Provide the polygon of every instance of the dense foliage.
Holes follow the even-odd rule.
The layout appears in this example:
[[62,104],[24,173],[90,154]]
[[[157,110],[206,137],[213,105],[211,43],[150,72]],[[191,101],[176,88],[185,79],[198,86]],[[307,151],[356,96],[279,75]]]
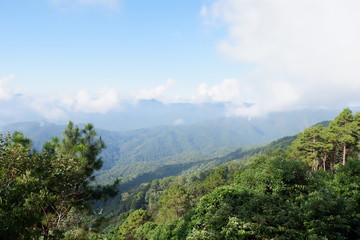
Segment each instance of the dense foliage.
[[[315,126],[303,131],[287,150],[277,150],[261,156],[257,155],[246,165],[235,162],[224,165],[215,169],[197,173],[190,176],[171,177],[153,181],[132,195],[125,196],[124,200],[131,198],[130,211],[119,216],[113,226],[105,229],[107,239],[276,239],[360,239],[360,160],[359,155],[360,145],[359,114],[353,115],[349,109],[346,109],[327,126]],[[124,229],[132,229],[125,233]]]
[[[143,240],[218,239],[360,239],[360,114],[353,115],[349,109],[345,109],[332,122],[308,128],[296,137],[286,137],[262,148],[241,149],[223,157],[217,157],[198,162],[190,160],[175,166],[181,169],[181,164],[185,164],[184,170],[196,167],[202,171],[192,171],[182,175],[163,178],[164,174],[176,175],[180,172],[165,165],[159,175],[147,176],[150,182],[139,181],[135,189],[122,190],[120,201],[110,200],[106,203],[114,207],[109,211],[98,209],[97,218],[89,218],[84,213],[88,208],[92,200],[103,197],[104,189],[96,188],[90,184],[94,178],[94,171],[101,167],[101,160],[98,155],[105,144],[97,136],[90,124],[80,130],[70,122],[62,140],[55,138],[46,144],[41,152],[30,151],[31,141],[18,132],[10,136],[2,136],[0,148],[1,165],[0,214],[0,239],[90,239],[139,239]],[[206,170],[206,166],[219,166]]]
[[114,195],[113,187],[103,188],[96,188],[90,185],[93,178],[93,172],[101,167],[102,161],[99,154],[105,146],[101,139],[97,137],[92,125],[88,123],[82,130],[70,122],[61,140],[56,138],[45,144],[42,152],[35,152],[31,150],[31,141],[20,133],[16,132],[12,135],[0,136],[0,239],[37,239],[42,236],[46,239],[58,239],[68,236],[75,236],[83,223],[86,216],[85,213],[90,210],[89,200],[97,199],[107,194]]
[[[291,115],[273,116],[269,119],[253,119],[249,122],[247,118],[227,118],[190,125],[164,126],[148,129],[141,129],[124,132],[118,132],[96,129],[108,147],[102,151],[103,166],[96,174],[98,183],[110,184],[112,179],[120,177],[123,183],[131,181],[139,175],[149,173],[157,174],[152,178],[144,178],[145,183],[154,179],[179,174],[183,171],[189,169],[192,173],[211,167],[215,167],[219,164],[209,164],[202,160],[209,160],[219,156],[223,156],[241,147],[263,144],[285,135],[294,134],[314,120],[313,116],[317,113],[307,114],[306,121],[300,116],[296,117],[296,121],[293,120],[295,112]],[[19,130],[32,139],[34,148],[40,150],[45,142],[50,140],[52,136],[60,136],[64,126],[43,122],[29,122],[9,125],[0,128],[4,131],[10,131]],[[173,169],[171,174],[158,174],[163,166],[172,165],[163,171],[169,173],[169,168]],[[322,118],[318,116],[314,119],[326,118],[321,113]],[[217,151],[220,147],[222,152]],[[201,165],[200,168],[194,165]]]

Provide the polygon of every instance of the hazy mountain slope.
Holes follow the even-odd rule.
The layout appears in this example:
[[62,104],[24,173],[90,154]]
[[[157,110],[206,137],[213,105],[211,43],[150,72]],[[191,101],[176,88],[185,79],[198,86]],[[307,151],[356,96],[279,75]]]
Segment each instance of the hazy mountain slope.
[[44,142],[48,141],[54,136],[60,136],[65,126],[46,122],[44,121],[35,121],[31,122],[22,122],[10,124],[5,125],[0,127],[0,131],[3,133],[8,132],[21,131],[25,136],[30,138],[32,139],[33,147],[37,149],[41,148]]
[[[237,117],[227,118],[220,118],[213,120],[189,125],[167,126],[145,129],[140,129],[121,133],[99,129],[97,131],[106,143],[107,147],[103,153],[103,157],[104,163],[102,171],[99,172],[99,179],[108,180],[117,177],[129,179],[168,164],[193,162],[198,159],[203,158],[205,154],[223,147],[234,146],[239,147],[253,145],[260,145],[282,137],[292,135],[320,121],[331,119],[336,111],[316,111],[304,110],[281,113],[274,113],[265,118],[256,118],[250,119]],[[39,149],[45,141],[50,140],[52,136],[59,136],[66,125],[57,125],[41,121],[37,122],[21,123],[6,125],[1,128],[1,132],[19,130],[27,136],[32,138],[35,147]],[[154,104],[159,104],[159,109],[164,107],[159,103],[149,103]],[[193,105],[187,105],[190,109]],[[173,156],[178,156],[175,158],[170,158]],[[117,124],[115,120],[113,124]]]
[[[90,113],[79,111],[69,111],[63,109],[66,113],[66,118],[57,120],[57,124],[65,125],[68,120],[78,123],[85,123],[89,122],[93,123],[96,127],[116,131],[128,131],[143,128],[151,128],[163,125],[191,124],[211,119],[215,119],[224,116],[226,112],[226,107],[224,103],[208,103],[199,105],[188,103],[172,103],[166,104],[157,100],[154,99],[150,100],[138,100],[137,102],[129,101],[123,101],[117,110],[110,110],[105,113]],[[3,125],[15,122],[23,122],[41,120],[45,118],[38,112],[25,104],[22,96],[18,96],[11,100],[0,103],[0,124]],[[11,109],[11,112],[4,110]]]
[[[66,119],[58,120],[56,124],[66,125],[69,119],[76,123],[84,123],[91,122],[98,128],[116,131],[129,131],[144,128],[152,128],[165,125],[169,126],[182,125],[190,125],[220,118],[226,116],[229,112],[230,105],[226,103],[206,103],[202,104],[182,103],[164,103],[154,99],[150,100],[140,100],[136,102],[130,101],[123,101],[118,109],[109,111],[105,113],[89,113],[78,111],[74,112],[72,111],[66,112]],[[11,101],[7,101],[0,105],[0,107],[11,109],[15,111],[10,114],[6,111],[0,111],[0,125],[16,122],[21,122],[39,120],[44,119],[39,113],[25,105],[21,105],[23,101],[21,96],[17,96]],[[342,109],[315,109],[311,110],[307,109],[289,112],[274,113],[269,115],[269,119],[275,117],[279,118],[283,117],[287,121],[299,116],[301,121],[311,120],[313,123],[331,119],[337,115]],[[360,107],[352,107],[352,111],[358,111]],[[259,118],[252,118],[252,121],[258,119],[263,119],[264,117]]]
[[231,163],[239,164],[245,163],[250,159],[259,155],[267,153],[279,148],[285,149],[288,146],[296,139],[296,135],[282,138],[260,147],[248,147],[233,149],[226,149],[229,153],[221,152],[214,152],[210,154],[181,154],[176,156],[170,157],[167,164],[160,165],[156,165],[153,170],[140,174],[128,181],[122,182],[119,187],[120,194],[114,198],[110,199],[106,202],[99,202],[95,205],[98,210],[102,209],[105,213],[115,216],[123,212],[128,211],[136,205],[139,208],[144,207],[140,205],[145,203],[145,194],[141,192],[144,191],[144,186],[148,186],[151,181],[158,179],[162,179],[166,177],[177,176],[190,176],[194,174],[200,175],[204,175],[204,178],[210,173],[212,169],[221,165]]

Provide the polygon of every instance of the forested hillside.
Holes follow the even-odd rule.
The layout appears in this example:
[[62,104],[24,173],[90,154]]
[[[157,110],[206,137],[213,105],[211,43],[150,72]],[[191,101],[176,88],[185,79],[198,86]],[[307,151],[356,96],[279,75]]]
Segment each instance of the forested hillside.
[[[267,118],[259,118],[251,119],[238,117],[224,118],[188,125],[166,126],[122,132],[117,132],[100,129],[96,129],[106,144],[106,148],[102,151],[103,167],[96,173],[98,182],[106,183],[117,177],[121,178],[123,182],[132,180],[144,174],[150,174],[168,165],[181,164],[178,169],[182,168],[181,172],[189,168],[189,172],[204,169],[205,165],[201,161],[208,160],[228,154],[240,147],[261,145],[285,136],[293,135],[314,124],[335,114],[331,111],[324,111],[305,110],[281,113],[273,113]],[[60,136],[64,126],[41,121],[39,122],[28,122],[5,125],[0,128],[2,132],[20,131],[32,139],[33,147],[40,150],[43,144],[54,136]],[[160,104],[152,101],[151,106]],[[180,105],[187,109],[189,106]],[[165,108],[162,103],[160,109]],[[212,167],[217,166],[210,163]],[[167,175],[157,175],[161,177]],[[199,164],[203,166],[198,168]]]
[[[98,202],[91,201],[114,194],[115,185],[97,187],[92,183],[94,179],[94,171],[100,169],[102,161],[99,154],[104,146],[102,138],[97,137],[92,125],[86,125],[82,130],[70,123],[64,132],[63,140],[56,138],[47,143],[40,152],[30,151],[30,140],[17,132],[11,136],[2,136],[1,156],[0,229],[0,239],[37,239],[43,237],[47,239],[228,239],[360,239],[360,113],[354,114],[348,109],[344,109],[333,121],[308,128],[294,137],[287,137],[262,147],[242,148],[220,157],[206,158],[202,162],[175,176],[163,177],[162,173],[152,176],[147,183],[146,178],[127,189],[121,184],[118,198],[110,198],[100,209]],[[173,174],[174,166],[164,165],[163,171]],[[95,202],[97,207],[95,212],[87,211]]]
[[159,0],[0,0],[0,240],[293,240],[360,240],[360,0]]
[[346,109],[329,124],[317,125],[307,129],[299,135],[295,141],[291,138],[286,138],[271,145],[282,147],[291,144],[284,150],[254,151],[245,163],[241,158],[214,169],[201,172],[188,176],[171,177],[152,181],[132,193],[124,195],[119,207],[127,206],[130,210],[116,218],[109,218],[112,228],[107,224],[104,230],[108,239],[358,239],[360,235],[360,204],[360,160],[359,156],[360,144],[360,114],[353,115],[349,109]]
[[61,239],[69,235],[71,239],[77,239],[72,233],[82,227],[91,208],[90,201],[116,195],[116,180],[112,186],[95,186],[90,183],[94,180],[93,172],[101,168],[102,160],[99,154],[104,147],[102,139],[97,136],[92,124],[87,124],[81,129],[70,122],[64,131],[62,140],[56,137],[45,144],[41,151],[32,151],[31,146],[31,140],[27,138],[20,132],[15,132],[11,135],[7,134],[0,136],[0,239],[8,240],[17,239]]
[[258,156],[269,153],[277,149],[284,149],[292,143],[296,139],[296,135],[289,137],[285,137],[264,146],[258,147],[239,148],[224,156],[212,157],[201,155],[193,155],[187,156],[187,154],[171,158],[176,162],[167,164],[157,168],[153,171],[138,175],[130,181],[121,182],[119,185],[119,195],[104,202],[97,202],[94,208],[104,213],[107,217],[114,218],[112,217],[134,209],[147,207],[148,203],[146,199],[147,192],[149,188],[149,182],[164,178],[171,181],[176,176],[183,178],[197,176],[204,178],[213,172],[215,168],[224,164],[233,164],[238,165],[238,163],[245,164]]

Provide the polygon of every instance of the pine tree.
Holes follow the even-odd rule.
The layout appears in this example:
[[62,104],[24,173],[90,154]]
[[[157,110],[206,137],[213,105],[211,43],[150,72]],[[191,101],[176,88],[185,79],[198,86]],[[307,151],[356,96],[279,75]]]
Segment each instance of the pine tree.
[[331,121],[330,125],[329,126],[330,130],[334,135],[335,136],[334,143],[336,146],[339,146],[339,150],[342,155],[341,160],[342,158],[342,164],[345,165],[347,157],[348,150],[351,149],[356,146],[356,142],[354,124],[354,118],[350,109],[346,108],[336,117],[334,121]]
[[333,146],[332,144],[328,142],[328,136],[330,136],[326,134],[326,129],[320,125],[316,125],[318,126],[311,127],[303,131],[293,143],[291,147],[293,151],[293,153],[297,158],[304,159],[314,170],[318,170],[322,164],[323,169],[326,169],[326,162],[330,151],[332,150]]
[[105,146],[101,138],[96,137],[96,132],[90,123],[81,130],[70,122],[61,141],[57,138],[45,144],[42,152],[35,152],[30,149],[31,141],[19,132],[15,132],[12,136],[0,136],[0,239],[37,239],[42,236],[46,239],[60,239],[65,231],[78,225],[81,218],[90,208],[89,200],[98,199],[106,194],[114,196],[114,186],[104,187],[95,187],[90,184],[94,179],[93,173],[101,167],[102,162],[99,155]]

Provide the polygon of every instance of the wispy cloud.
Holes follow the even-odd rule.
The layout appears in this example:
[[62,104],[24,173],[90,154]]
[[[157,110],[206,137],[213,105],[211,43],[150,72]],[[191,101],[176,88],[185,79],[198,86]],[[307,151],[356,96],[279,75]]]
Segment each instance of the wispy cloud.
[[252,90],[239,81],[235,79],[226,79],[222,83],[213,86],[209,86],[205,83],[201,84],[198,88],[197,94],[193,98],[193,102],[201,103],[204,102],[232,102],[237,104],[241,104],[245,101],[249,91]]
[[95,96],[91,95],[88,90],[85,89],[79,90],[75,97],[66,96],[62,100],[62,105],[66,107],[70,111],[75,111],[87,113],[105,113],[109,111],[118,107],[119,105],[119,98],[118,94],[116,90],[111,88],[101,88]]
[[6,112],[4,109],[0,112],[0,117],[5,115],[9,118],[14,117],[14,115],[25,110],[28,115],[37,116],[50,121],[59,121],[70,120],[69,118],[79,113],[89,114],[105,114],[111,111],[121,111],[121,105],[122,101],[126,101],[130,103],[136,102],[136,100],[145,99],[154,99],[162,100],[163,94],[174,84],[174,80],[169,79],[163,84],[150,89],[143,89],[135,96],[126,97],[127,100],[125,100],[124,96],[121,97],[117,89],[105,87],[99,89],[95,92],[91,91],[88,89],[82,89],[73,95],[66,95],[50,96],[33,94],[29,92],[17,93],[9,84],[15,77],[11,75],[0,79],[0,104],[7,105],[8,107]]
[[245,80],[231,79],[226,79],[221,83],[213,86],[209,86],[205,84],[200,85],[197,94],[191,99],[195,103],[203,103],[207,102],[226,103],[227,107],[227,115],[230,116],[236,115],[243,116],[259,116],[267,114],[268,112],[285,110],[289,107],[298,102],[299,96],[296,90],[290,85],[286,83],[277,81],[264,81],[262,85],[254,87],[251,82]]
[[14,94],[14,93],[8,85],[9,85],[9,81],[10,83],[15,77],[14,75],[10,75],[5,77],[1,79],[0,80],[0,100],[9,100],[13,98]]
[[56,6],[67,9],[85,8],[88,7],[100,7],[105,8],[111,10],[118,10],[121,4],[121,0],[50,0],[50,2]]
[[45,97],[37,96],[27,96],[24,100],[28,101],[29,107],[36,111],[40,116],[47,120],[51,121],[68,120],[68,114],[67,114],[65,109],[62,108],[59,104],[58,99],[54,98]]
[[[240,63],[252,63],[257,66],[255,71],[246,79],[241,79],[242,85],[238,89],[249,88],[253,95],[251,99],[257,103],[250,109],[242,109],[246,111],[263,112],[286,108],[292,108],[302,106],[345,106],[351,102],[359,102],[360,80],[360,29],[357,25],[360,21],[360,2],[355,0],[321,0],[285,1],[271,0],[267,1],[255,0],[218,0],[200,10],[206,22],[221,25],[227,30],[227,34],[218,42],[217,49],[225,56]],[[225,82],[213,89],[207,89],[209,94],[214,98],[220,94],[215,92],[224,86]],[[234,103],[239,105],[241,100],[245,101],[244,97],[237,97]],[[236,91],[230,89],[230,93]]]
[[104,114],[110,111],[119,109],[120,100],[118,92],[116,89],[108,88],[100,88],[96,94],[92,94],[86,89],[79,90],[74,96],[48,96],[38,95],[27,92],[16,92],[9,84],[15,77],[11,75],[4,78],[0,79],[0,104],[7,108],[0,111],[0,119],[3,115],[9,118],[19,119],[14,115],[22,115],[21,112],[26,112],[27,115],[40,116],[45,119],[51,121],[69,120],[69,118],[72,114],[80,112],[85,113],[99,113]]
[[178,119],[176,119],[173,123],[173,125],[178,126],[186,124],[185,123],[184,119],[180,118]]
[[164,93],[171,87],[175,84],[175,81],[172,79],[168,79],[165,84],[160,85],[154,88],[148,89],[141,89],[135,97],[137,99],[161,99],[164,97]]

